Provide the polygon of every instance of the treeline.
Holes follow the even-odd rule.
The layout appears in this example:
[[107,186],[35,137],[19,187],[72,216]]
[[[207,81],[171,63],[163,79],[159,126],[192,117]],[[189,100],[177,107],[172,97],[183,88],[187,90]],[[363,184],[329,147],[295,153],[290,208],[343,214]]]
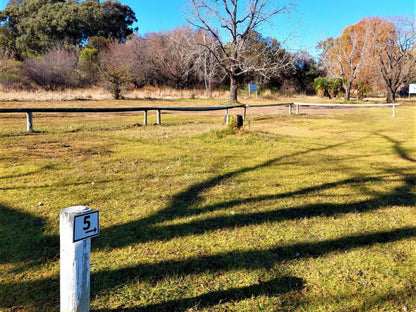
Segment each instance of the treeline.
[[[33,89],[58,90],[68,88],[85,88],[93,86],[102,86],[110,90],[117,100],[126,88],[140,88],[145,86],[168,87],[179,89],[205,88],[209,97],[216,88],[228,89],[234,85],[237,78],[240,86],[249,83],[256,83],[267,89],[289,95],[300,93],[309,95],[317,93],[323,96],[334,97],[343,95],[348,100],[352,95],[361,98],[372,92],[385,92],[388,101],[394,101],[396,94],[415,78],[415,44],[414,27],[403,19],[390,20],[377,18],[364,19],[355,25],[348,26],[339,38],[330,38],[318,44],[321,54],[318,63],[306,52],[288,52],[275,38],[264,38],[261,34],[250,28],[230,42],[221,42],[214,32],[207,31],[202,28],[179,27],[170,31],[138,36],[132,26],[137,20],[131,8],[116,1],[87,0],[80,2],[73,0],[10,0],[5,10],[0,12],[0,83],[3,89]],[[239,21],[229,21],[237,27]]]
[[[228,88],[229,80],[212,51],[217,49],[215,39],[205,32],[192,30],[188,27],[180,27],[170,31],[159,33],[152,33],[139,37],[131,26],[137,21],[134,13],[129,7],[116,1],[107,1],[89,0],[81,2],[73,0],[62,1],[52,0],[10,0],[5,10],[0,12],[0,83],[3,89],[31,89],[42,88],[48,90],[91,87],[97,85],[104,86],[111,89],[115,98],[119,98],[123,90],[128,87],[139,88],[148,85],[158,87],[170,87],[178,89],[193,88],[206,88],[208,97],[215,88]],[[245,43],[244,56],[246,60],[259,66],[264,60],[264,47],[274,53],[273,55],[286,60],[290,66],[285,66],[279,71],[266,76],[259,73],[249,71],[239,79],[239,85],[254,81],[266,88],[287,93],[314,93],[313,80],[321,74],[313,58],[305,53],[292,54],[282,48],[277,40],[263,37],[253,30]]]

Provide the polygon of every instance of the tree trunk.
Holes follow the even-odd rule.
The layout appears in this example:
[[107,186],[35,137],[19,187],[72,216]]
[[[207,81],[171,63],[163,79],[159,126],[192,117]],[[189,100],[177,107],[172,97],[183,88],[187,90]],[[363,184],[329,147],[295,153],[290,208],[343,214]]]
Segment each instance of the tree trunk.
[[344,88],[345,93],[344,96],[345,101],[349,101],[351,97],[351,90],[352,84],[350,83],[348,83]]
[[387,89],[386,87],[387,93],[386,102],[389,103],[395,102],[395,91],[393,90],[389,87]]
[[237,94],[238,88],[237,78],[233,75],[231,74],[229,75],[230,81],[230,102],[237,102],[238,100]]

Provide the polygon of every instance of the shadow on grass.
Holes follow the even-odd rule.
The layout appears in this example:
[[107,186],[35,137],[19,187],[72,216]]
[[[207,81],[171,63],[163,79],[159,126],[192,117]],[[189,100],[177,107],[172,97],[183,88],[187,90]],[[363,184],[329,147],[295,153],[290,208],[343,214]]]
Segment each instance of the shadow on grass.
[[59,236],[43,235],[45,222],[41,219],[33,215],[12,209],[0,203],[0,264],[5,263],[13,263],[27,261],[26,266],[30,264],[35,265],[47,260],[59,259]]
[[187,311],[191,308],[195,307],[199,308],[205,308],[234,301],[239,301],[259,296],[278,296],[292,291],[301,290],[304,286],[304,281],[298,278],[289,276],[284,276],[265,282],[261,282],[257,284],[245,287],[237,288],[232,288],[221,291],[214,291],[195,297],[178,299],[160,303],[148,305],[141,307],[106,309],[91,310],[91,312],[104,312],[121,311],[126,312],[141,311],[145,312],[168,311],[174,312]]
[[[201,233],[213,230],[273,221],[274,222],[319,216],[331,216],[352,212],[362,212],[374,210],[391,205],[416,206],[416,201],[413,191],[416,180],[416,175],[408,173],[408,169],[394,169],[396,174],[401,176],[403,184],[388,193],[380,194],[373,199],[349,204],[314,204],[288,208],[270,212],[262,212],[237,216],[216,217],[208,220],[194,221],[184,225],[155,226],[161,222],[187,216],[193,216],[201,212],[189,210],[204,199],[201,194],[206,190],[214,187],[235,176],[277,164],[284,159],[313,152],[324,151],[349,142],[309,150],[273,159],[258,165],[244,168],[215,177],[194,185],[176,195],[165,209],[147,218],[102,230],[100,238],[93,243],[94,248],[119,248],[130,244],[155,240],[168,240],[175,237]],[[156,282],[171,276],[194,274],[210,271],[218,272],[236,269],[256,269],[270,267],[284,260],[306,257],[319,257],[329,253],[367,247],[377,244],[398,241],[416,236],[416,228],[411,227],[384,232],[378,232],[324,241],[299,243],[290,246],[240,252],[226,252],[213,255],[204,255],[180,261],[165,261],[112,270],[104,270],[92,274],[92,296],[97,296],[102,292],[130,283],[136,279]],[[59,237],[43,237],[41,228],[25,231],[24,236],[19,238],[14,237],[15,230],[23,224],[30,228],[37,220],[34,216],[18,212],[8,207],[1,206],[1,230],[6,233],[6,237],[2,239],[1,258],[4,264],[29,260],[41,262],[46,259],[54,259],[59,251]],[[179,299],[144,307],[148,311],[162,311],[178,305],[184,309],[189,309],[200,302],[202,306],[212,306],[222,300],[239,300],[249,296],[265,294],[262,289],[275,288],[274,293],[285,292],[292,290],[279,284],[286,278],[300,286],[304,282],[295,277],[282,277],[275,280],[242,288],[211,292],[197,297]],[[48,294],[45,298],[45,305],[54,305],[59,289],[58,276],[48,280],[20,281],[0,284],[0,307],[10,307],[17,304],[32,305],[39,302],[39,293]],[[358,177],[302,189],[289,193],[245,198],[206,207],[205,211],[213,211],[244,203],[252,203],[301,195],[345,185],[360,184],[371,181],[379,181],[380,177]],[[393,149],[400,158],[411,161],[411,159],[401,147],[399,143],[386,137],[388,141],[394,144]],[[30,250],[35,243],[40,252],[33,254]],[[139,307],[125,311],[140,311]]]
[[[210,255],[199,256],[185,260],[180,260],[163,261],[155,263],[145,263],[132,267],[126,267],[114,270],[104,270],[91,274],[91,296],[95,297],[108,290],[115,289],[138,280],[154,283],[172,276],[195,274],[200,274],[206,272],[224,272],[236,269],[255,269],[271,267],[282,262],[298,259],[313,257],[320,257],[333,252],[343,252],[360,248],[370,247],[376,244],[384,244],[416,237],[416,227],[410,227],[390,231],[371,233],[363,235],[354,235],[337,239],[324,241],[299,243],[284,247],[277,246],[269,249],[238,252],[227,252]],[[149,306],[150,311],[161,311],[165,308],[180,304],[184,309],[195,305],[200,300],[204,306],[218,304],[222,300],[237,300],[253,296],[282,293],[302,288],[303,282],[300,278],[283,276],[270,281],[242,288],[237,288],[219,292],[215,291],[193,298],[180,299]],[[28,281],[0,284],[0,307],[7,308],[17,304],[51,306],[56,305],[59,297],[59,276],[48,279],[41,279],[34,281]]]

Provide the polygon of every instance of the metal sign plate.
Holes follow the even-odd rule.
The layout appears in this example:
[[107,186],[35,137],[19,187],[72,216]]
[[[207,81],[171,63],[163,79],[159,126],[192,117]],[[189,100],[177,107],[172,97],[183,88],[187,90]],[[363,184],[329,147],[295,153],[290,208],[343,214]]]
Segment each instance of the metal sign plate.
[[76,242],[88,238],[99,236],[99,210],[94,210],[74,217],[73,242]]
[[255,92],[259,91],[257,89],[257,84],[249,84],[249,92]]
[[409,87],[409,94],[416,94],[416,84],[410,84]]

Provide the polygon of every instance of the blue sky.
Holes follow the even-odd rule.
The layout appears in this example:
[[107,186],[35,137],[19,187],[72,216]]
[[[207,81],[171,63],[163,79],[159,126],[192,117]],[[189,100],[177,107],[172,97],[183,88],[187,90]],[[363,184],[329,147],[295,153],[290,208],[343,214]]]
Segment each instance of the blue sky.
[[[317,53],[314,49],[318,42],[332,36],[338,36],[346,26],[356,23],[364,17],[379,16],[409,15],[416,14],[416,0],[297,0],[295,7],[288,16],[279,16],[274,19],[272,25],[265,25],[262,34],[273,37],[281,41],[286,40],[286,47],[295,50],[303,49],[313,54]],[[187,0],[122,0],[121,2],[130,6],[135,12],[138,20],[139,34],[144,34],[150,32],[166,31],[178,26],[187,25],[185,16]],[[283,2],[280,0],[276,0],[277,4]]]
[[[291,50],[306,50],[314,55],[316,44],[322,40],[339,35],[345,27],[356,23],[364,17],[404,15],[416,15],[416,0],[297,0],[295,7],[288,16],[276,16],[271,24],[265,25],[261,32],[265,36],[270,36],[285,42],[285,46]],[[188,25],[185,18],[187,13],[186,5],[189,0],[120,0],[121,3],[129,5],[136,14],[138,20],[139,34],[143,35],[150,32],[168,31],[178,26]],[[0,0],[0,9],[3,9],[9,0]],[[276,0],[277,3],[282,3],[282,0]]]

